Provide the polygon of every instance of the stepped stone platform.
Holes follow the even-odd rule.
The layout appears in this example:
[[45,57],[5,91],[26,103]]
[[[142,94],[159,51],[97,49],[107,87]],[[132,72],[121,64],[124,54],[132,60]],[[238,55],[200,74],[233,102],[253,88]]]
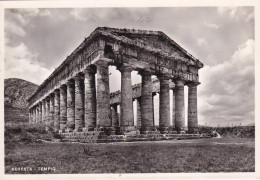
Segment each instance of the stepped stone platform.
[[103,133],[98,131],[89,131],[87,132],[72,132],[60,133],[61,136],[64,141],[76,142],[91,143],[102,143],[119,142],[123,142],[144,141],[151,141],[172,140],[177,140],[190,139],[211,138],[212,136],[208,134],[184,134],[186,133],[178,134],[161,134],[157,133],[143,134],[139,134],[119,135],[103,135]]

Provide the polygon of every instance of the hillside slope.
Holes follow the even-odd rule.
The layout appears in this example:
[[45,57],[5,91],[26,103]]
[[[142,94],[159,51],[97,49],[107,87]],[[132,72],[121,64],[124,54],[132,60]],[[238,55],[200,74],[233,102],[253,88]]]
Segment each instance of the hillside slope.
[[32,83],[21,79],[13,78],[9,78],[11,79],[5,79],[4,82],[4,97],[5,117],[5,122],[10,122],[14,123],[21,122],[28,122],[28,104],[26,100],[27,98],[33,94],[36,90],[38,86],[38,85]]

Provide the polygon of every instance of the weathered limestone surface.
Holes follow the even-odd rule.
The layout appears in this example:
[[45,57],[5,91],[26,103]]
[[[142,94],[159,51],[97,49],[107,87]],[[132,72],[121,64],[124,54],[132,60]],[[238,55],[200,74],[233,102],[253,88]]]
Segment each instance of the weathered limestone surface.
[[49,119],[49,123],[51,124],[48,124],[52,127],[54,127],[54,94],[51,94],[50,97],[50,112],[49,115],[50,113]]
[[137,114],[137,122],[136,126],[138,130],[141,128],[141,98],[140,97],[136,99]]
[[[139,134],[139,128],[142,134],[153,134],[160,133],[155,129],[154,114],[154,95],[160,92],[160,97],[159,126],[161,133],[171,133],[175,132],[174,127],[179,132],[185,131],[184,85],[189,85],[188,110],[188,128],[189,132],[196,132],[198,127],[197,108],[197,86],[199,82],[198,70],[204,66],[200,61],[191,55],[163,33],[159,31],[148,31],[124,29],[106,28],[97,28],[91,35],[82,42],[51,75],[39,87],[33,95],[28,100],[30,106],[29,113],[29,123],[44,123],[60,133],[73,132],[67,134],[87,133],[98,129],[102,135],[112,135],[116,133],[127,135]],[[109,65],[116,66],[121,72],[121,90],[110,94],[109,83]],[[142,84],[131,85],[131,73],[133,70],[138,71],[142,78]],[[134,123],[133,99],[137,102],[137,124]],[[173,89],[173,99],[172,109],[170,109],[170,89]],[[172,122],[173,128],[170,128],[170,113],[172,110]],[[159,79],[151,79],[152,75],[156,75]]]
[[63,133],[64,132],[66,128],[67,116],[67,88],[64,84],[62,87],[61,85],[60,92],[60,129]]
[[188,87],[188,131],[192,133],[198,130],[198,126],[197,113],[197,84],[190,84]]
[[66,131],[68,132],[72,132],[74,130],[75,126],[75,85],[74,80],[73,82],[72,80],[67,82],[67,116]]
[[176,120],[175,116],[176,112],[175,111],[176,107],[175,102],[176,104],[175,93],[175,88],[172,88],[172,126],[175,130],[175,118]]
[[54,131],[57,132],[59,131],[60,127],[60,92],[59,90],[55,90],[54,93]]
[[141,131],[143,132],[147,131],[151,131],[153,127],[153,110],[152,93],[151,89],[152,85],[151,74],[149,71],[144,71],[140,73],[142,76],[142,87],[141,106]]
[[42,123],[45,124],[46,118],[45,120],[46,113],[46,109],[45,100],[42,100]]
[[94,68],[88,67],[90,68],[85,69],[84,74],[85,72],[85,82],[84,80],[85,86],[85,128],[88,130],[93,130],[96,126],[96,97],[95,72],[93,69]]
[[108,61],[103,60],[101,60],[96,63],[97,68],[97,125],[100,127],[111,127],[111,123],[110,104],[110,97],[109,80]]
[[118,104],[114,104],[111,106],[111,110],[112,122],[112,127],[119,127],[118,115],[117,108]]
[[185,129],[185,118],[184,101],[184,82],[182,80],[178,80],[176,81],[175,100],[176,111],[175,118],[176,116],[175,122],[175,126],[177,131],[184,131]]
[[132,69],[130,66],[124,65],[121,68],[120,66],[121,76],[121,124],[120,130],[121,132],[134,130],[134,123],[133,104],[132,96],[131,75]]
[[46,125],[48,125],[49,127],[50,122],[49,124],[50,118],[50,97],[48,97],[50,96],[46,97]]
[[169,88],[169,78],[165,76],[161,76],[160,78],[159,76],[160,81],[160,85],[159,108],[160,109],[159,114],[159,127],[161,131],[162,132],[163,132],[169,128],[170,124],[170,105]]
[[84,126],[84,80],[82,75],[76,75],[78,76],[74,77],[75,83],[75,129],[74,131],[78,132],[82,131],[82,130]]
[[39,123],[42,123],[42,103],[40,101],[39,106]]

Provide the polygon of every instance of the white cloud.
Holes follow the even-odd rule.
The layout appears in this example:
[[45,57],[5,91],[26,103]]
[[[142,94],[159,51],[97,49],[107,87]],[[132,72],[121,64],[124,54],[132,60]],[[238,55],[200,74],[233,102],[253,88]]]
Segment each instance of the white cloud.
[[37,63],[37,55],[31,53],[28,49],[24,43],[20,43],[19,45],[14,47],[6,46],[5,51],[5,78],[19,78],[32,82],[36,84],[41,84],[43,81],[45,79],[50,75],[53,70],[54,69],[48,69],[44,67]]
[[205,22],[203,25],[206,27],[217,29],[220,27],[217,25],[217,24]]
[[200,46],[207,45],[207,40],[206,42],[205,38],[198,38],[197,40],[197,44]]
[[253,19],[254,17],[254,13],[250,8],[236,7],[218,7],[217,10],[220,15],[224,17],[225,17],[226,14],[228,14],[230,18],[237,20],[235,21],[240,21],[242,19],[246,21],[249,21]]
[[26,34],[26,33],[23,28],[18,25],[15,23],[8,21],[6,21],[5,24],[5,32],[7,33],[6,36],[8,39],[8,34],[10,33],[20,36],[25,36]]
[[254,121],[254,40],[249,39],[237,49],[229,60],[215,66],[206,66],[200,70],[200,80],[202,84],[199,87],[199,97],[198,101],[200,117],[200,122],[203,124],[207,123],[213,125],[229,123],[230,124],[246,124],[250,123]]
[[20,36],[24,36],[26,35],[26,31],[24,29],[29,23],[31,19],[32,18],[37,16],[46,17],[44,16],[49,16],[50,18],[51,14],[50,11],[46,9],[40,9],[42,10],[35,8],[27,9],[22,8],[20,9],[14,9],[6,10],[5,13],[6,13],[5,18],[5,29],[6,37],[10,36],[12,34]]
[[52,17],[51,16],[51,12],[47,9],[43,9],[45,10],[41,10],[39,14],[39,16],[45,17],[46,16]]
[[76,9],[72,9],[70,13],[72,17],[73,17],[77,20],[82,21],[111,21],[111,19],[115,19],[115,20],[119,19],[126,18],[126,22],[128,20],[132,20],[136,22],[143,23],[151,22],[152,20],[150,16],[149,17],[150,9],[148,8],[132,8],[124,9],[122,13],[122,9],[118,8],[92,8],[87,9],[79,8],[74,8]]

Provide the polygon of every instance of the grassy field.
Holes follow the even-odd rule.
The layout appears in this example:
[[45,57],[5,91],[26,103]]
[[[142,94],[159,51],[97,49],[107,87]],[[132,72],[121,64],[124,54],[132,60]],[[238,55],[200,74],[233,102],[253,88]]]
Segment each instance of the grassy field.
[[[254,138],[230,138],[227,137],[219,139],[215,138],[211,139],[185,140],[173,141],[149,142],[115,143],[105,144],[90,144],[50,142],[36,143],[18,143],[5,145],[5,171],[7,174],[12,173],[98,173],[155,173],[200,172],[253,172],[255,168],[255,151]],[[16,167],[28,167],[34,169],[27,171],[11,171]],[[48,171],[43,168],[41,170],[37,167],[51,167],[52,169]]]

